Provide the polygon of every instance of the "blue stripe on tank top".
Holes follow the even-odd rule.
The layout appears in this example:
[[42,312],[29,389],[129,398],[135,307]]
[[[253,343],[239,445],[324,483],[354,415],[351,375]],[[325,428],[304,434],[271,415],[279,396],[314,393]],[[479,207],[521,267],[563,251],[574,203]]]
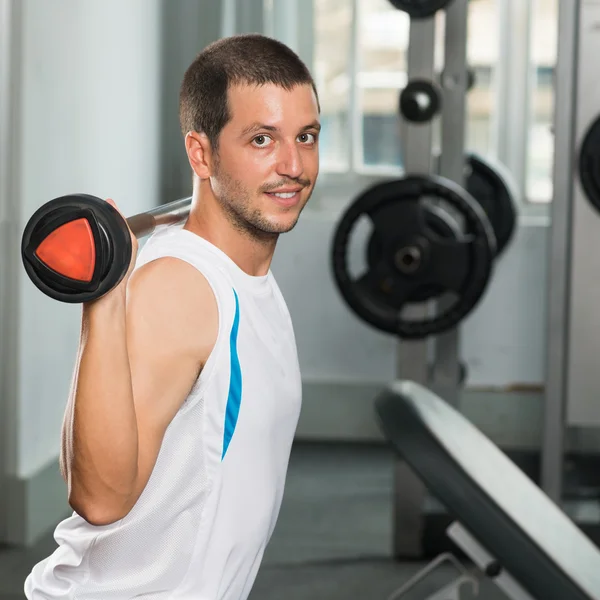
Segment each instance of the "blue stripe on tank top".
[[222,459],[224,458],[236,427],[240,409],[242,390],[242,380],[241,369],[237,349],[237,341],[239,322],[239,305],[237,293],[233,290],[235,298],[236,308],[234,320],[230,335],[230,382],[226,410],[223,446]]

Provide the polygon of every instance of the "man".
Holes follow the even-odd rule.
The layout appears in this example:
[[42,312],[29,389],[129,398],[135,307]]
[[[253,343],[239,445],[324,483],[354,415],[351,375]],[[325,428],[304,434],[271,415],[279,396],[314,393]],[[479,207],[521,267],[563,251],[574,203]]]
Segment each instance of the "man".
[[319,104],[315,85],[304,63],[284,44],[257,34],[222,39],[203,50],[186,72],[180,92],[180,119],[193,179],[193,203],[185,225],[170,226],[150,237],[122,283],[98,300],[84,304],[80,347],[64,423],[61,464],[74,514],[57,526],[57,551],[34,567],[24,586],[28,600],[192,599],[197,600],[240,600],[248,597],[280,509],[290,450],[300,409],[301,382],[291,317],[269,267],[279,235],[292,229],[312,192],[318,173]]

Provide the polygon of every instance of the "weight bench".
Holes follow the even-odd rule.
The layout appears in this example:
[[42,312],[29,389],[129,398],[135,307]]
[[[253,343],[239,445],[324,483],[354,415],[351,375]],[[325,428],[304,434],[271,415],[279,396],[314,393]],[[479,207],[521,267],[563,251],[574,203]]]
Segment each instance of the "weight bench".
[[[411,381],[396,381],[389,385],[375,400],[375,410],[379,424],[388,442],[421,479],[430,492],[443,504],[456,520],[447,530],[447,534],[460,549],[513,600],[600,600],[600,551],[552,501],[482,433],[450,405],[427,389]],[[465,578],[464,574],[454,584],[428,598],[460,599],[460,588]],[[415,580],[426,576],[424,571]],[[395,594],[394,599],[399,598],[404,594]]]

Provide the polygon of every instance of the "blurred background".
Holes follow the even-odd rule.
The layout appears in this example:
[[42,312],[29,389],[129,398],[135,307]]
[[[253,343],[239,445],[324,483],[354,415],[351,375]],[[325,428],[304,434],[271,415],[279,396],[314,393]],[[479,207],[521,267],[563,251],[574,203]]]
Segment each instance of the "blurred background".
[[[385,0],[0,0],[0,435],[0,599],[22,598],[22,582],[34,563],[54,549],[53,529],[70,511],[58,465],[61,426],[79,339],[80,307],[50,301],[35,288],[22,269],[19,244],[24,225],[36,209],[54,197],[79,192],[114,199],[124,214],[133,214],[191,194],[191,180],[177,116],[178,89],[184,72],[201,48],[225,35],[259,31],[284,41],[309,65],[317,83],[322,107],[321,172],[317,188],[296,229],[281,238],[272,268],[294,320],[303,379],[304,401],[282,514],[252,598],[384,598],[420,568],[420,562],[398,565],[390,560],[392,459],[374,419],[371,399],[396,374],[397,340],[360,322],[339,297],[330,273],[331,238],[341,212],[368,185],[403,172],[397,96],[406,83],[410,18]],[[503,448],[540,448],[545,365],[550,208],[553,201],[555,71],[558,33],[558,0],[470,0],[466,54],[476,80],[467,98],[466,148],[503,163],[515,181],[519,217],[513,241],[505,252],[483,301],[461,325],[461,358],[469,369],[462,398],[470,419]],[[439,12],[435,62],[443,66],[443,12]],[[439,125],[434,123],[434,141],[439,144]]]

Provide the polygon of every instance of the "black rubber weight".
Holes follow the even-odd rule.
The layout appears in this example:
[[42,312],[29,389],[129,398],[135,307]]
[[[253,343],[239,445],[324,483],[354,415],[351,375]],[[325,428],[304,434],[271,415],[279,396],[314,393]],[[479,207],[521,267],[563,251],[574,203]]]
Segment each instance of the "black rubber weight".
[[[440,238],[458,240],[461,235],[460,228],[457,223],[447,211],[435,205],[423,206],[424,216],[424,224],[432,233]],[[368,243],[367,252],[367,261],[371,269],[374,268],[377,263],[382,260],[383,248],[380,240],[376,232],[373,232]],[[442,294],[444,290],[438,285],[420,286],[415,294],[409,298],[409,302],[420,303],[436,297]]]
[[[21,254],[24,267],[30,279],[38,289],[51,298],[66,303],[81,303],[99,298],[116,286],[124,276],[130,263],[132,248],[130,234],[125,221],[116,209],[102,199],[86,194],[75,194],[54,199],[41,206],[30,218],[24,230],[21,245]],[[75,281],[54,271],[37,258],[35,252],[41,242],[54,230],[64,224],[79,218],[87,219],[93,234],[96,250],[96,260],[94,272],[90,282]]]
[[444,9],[450,4],[452,0],[390,0],[391,4],[396,8],[408,14],[412,19],[426,19],[431,17],[440,10]]
[[502,253],[512,239],[516,228],[517,218],[516,195],[515,186],[508,172],[498,164],[494,164],[490,161],[474,153],[466,155],[466,172],[465,184],[468,191],[479,203],[486,213],[492,225],[496,239],[498,256]]
[[588,130],[581,145],[579,159],[579,175],[582,187],[589,201],[596,210],[600,212],[600,117],[598,117]]
[[[452,329],[475,307],[483,295],[490,278],[496,250],[493,230],[482,208],[466,191],[453,182],[441,177],[412,175],[402,179],[381,183],[366,190],[351,204],[343,215],[335,231],[332,249],[332,265],[334,280],[342,296],[351,309],[361,318],[379,330],[394,334],[405,339],[420,339]],[[465,285],[460,291],[458,301],[437,315],[419,320],[408,320],[401,318],[401,308],[393,303],[383,301],[376,293],[369,293],[351,277],[347,264],[350,238],[353,228],[363,215],[371,216],[380,205],[399,203],[414,203],[423,197],[439,198],[451,205],[465,219],[470,255],[468,264],[464,265],[467,275],[464,279]],[[428,240],[440,245],[440,240]]]
[[[440,91],[434,83],[430,81],[422,79],[412,79],[402,91],[399,98],[399,110],[404,119],[410,122],[419,123],[428,122],[441,111],[442,96]],[[420,94],[428,99],[426,105],[420,104],[419,99]]]

